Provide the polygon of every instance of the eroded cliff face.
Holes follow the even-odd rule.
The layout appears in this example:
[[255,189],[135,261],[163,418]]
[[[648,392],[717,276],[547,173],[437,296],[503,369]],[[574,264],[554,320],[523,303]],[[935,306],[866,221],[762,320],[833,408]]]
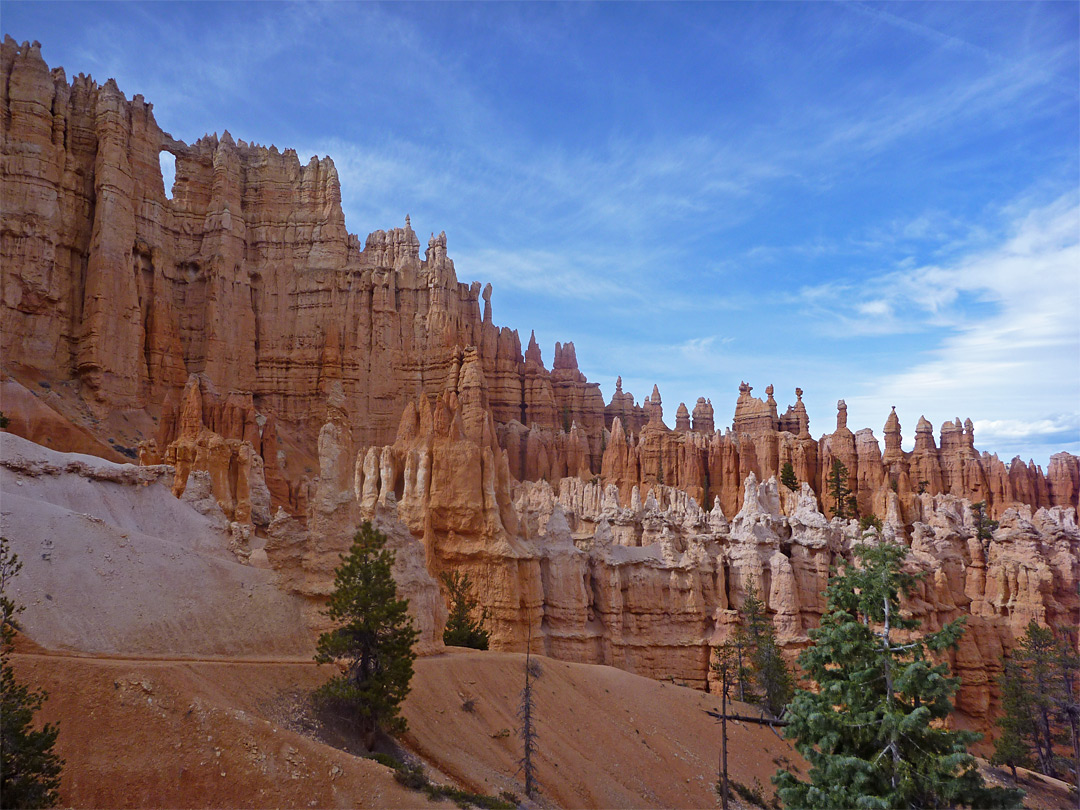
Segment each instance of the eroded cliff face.
[[[48,70],[37,45],[7,40],[0,47],[2,198],[0,343],[5,373],[46,380],[76,380],[81,400],[96,417],[119,410],[140,410],[158,419],[157,454],[177,440],[190,378],[247,415],[202,424],[225,441],[249,442],[262,462],[273,504],[302,517],[318,430],[326,419],[328,391],[340,390],[354,441],[365,446],[391,444],[406,405],[454,386],[467,349],[476,353],[498,446],[506,450],[510,476],[529,481],[600,475],[627,497],[631,487],[676,486],[703,504],[718,496],[728,517],[738,509],[745,476],[770,477],[787,461],[817,493],[834,458],[847,464],[862,512],[880,512],[891,488],[906,519],[919,491],[987,501],[995,517],[1014,505],[1076,507],[1080,491],[1080,458],[1058,453],[1046,471],[1015,458],[1009,465],[975,450],[972,424],[945,423],[937,446],[928,424],[919,423],[915,451],[903,453],[895,414],[886,425],[884,455],[870,432],[850,433],[842,406],[835,432],[813,440],[801,398],[781,416],[770,385],[764,402],[743,383],[730,430],[717,433],[711,400],[678,406],[674,432],[666,426],[658,389],[640,405],[619,384],[609,404],[579,370],[574,343],[556,344],[550,371],[533,336],[523,354],[518,332],[493,324],[490,286],[459,284],[444,234],[430,237],[423,257],[410,223],[360,239],[345,230],[337,172],[330,157],[301,163],[297,154],[214,134],[188,146],[159,130],[150,104],[80,75],[68,84],[63,69]],[[176,179],[169,198],[163,185],[158,155],[164,150],[176,157]]]
[[351,486],[341,485],[340,500],[353,502],[361,517],[393,516],[423,545],[431,572],[453,569],[468,573],[490,614],[493,648],[520,650],[529,637],[538,651],[569,660],[613,665],[655,678],[671,678],[707,689],[712,648],[730,639],[750,583],[755,584],[769,608],[782,645],[793,658],[825,611],[824,592],[831,570],[861,542],[902,542],[911,548],[908,567],[924,575],[917,592],[904,606],[930,630],[965,615],[968,628],[950,663],[963,680],[956,707],[982,725],[990,722],[1002,652],[1011,649],[1031,619],[1050,626],[1075,626],[1080,619],[1080,534],[1072,507],[1009,508],[989,542],[976,540],[970,500],[947,494],[916,494],[910,504],[910,520],[901,516],[898,493],[890,491],[882,530],[861,531],[857,522],[824,516],[808,483],[794,492],[750,472],[744,481],[739,509],[728,519],[717,496],[708,512],[685,490],[655,483],[644,494],[636,484],[624,498],[617,484],[571,476],[557,481],[514,481],[507,473],[506,453],[497,444],[473,356],[467,359],[456,387],[406,409],[395,443],[358,452]]
[[[460,284],[447,253],[445,234],[430,237],[424,257],[407,217],[404,227],[371,233],[363,243],[345,230],[338,176],[332,160],[313,158],[303,166],[295,152],[248,144],[225,133],[187,145],[161,131],[142,96],[128,101],[111,80],[102,87],[81,74],[69,84],[62,69],[48,70],[37,44],[18,45],[8,37],[0,49],[3,228],[0,255],[3,264],[2,351],[6,370],[27,370],[48,380],[78,379],[83,399],[97,415],[119,409],[144,409],[166,420],[177,420],[188,376],[198,374],[219,392],[249,394],[256,411],[288,425],[310,450],[326,414],[326,391],[339,384],[355,438],[364,444],[391,442],[406,402],[444,389],[466,346],[476,347],[491,385],[491,404],[500,424],[517,423],[534,431],[514,456],[515,472],[523,474],[527,447],[544,449],[551,460],[540,472],[563,471],[555,434],[566,419],[588,431],[589,463],[598,466],[604,410],[598,387],[579,374],[572,344],[557,346],[554,371],[545,370],[535,340],[524,356],[517,333],[492,324],[489,286],[480,315],[480,283]],[[176,180],[169,200],[163,185],[158,156],[164,150],[176,157]],[[276,502],[302,514],[300,505],[273,489]],[[223,439],[248,439],[226,431]]]
[[[305,597],[311,625],[358,521],[371,518],[387,533],[398,556],[396,572],[430,652],[439,648],[445,609],[436,576],[449,568],[468,573],[492,618],[493,645],[505,649],[534,648],[565,659],[612,664],[648,675],[706,686],[711,648],[728,638],[751,578],[765,596],[783,643],[794,654],[821,615],[828,569],[862,540],[855,524],[830,518],[832,504],[820,497],[834,458],[845,462],[861,513],[881,516],[884,536],[910,545],[912,565],[927,572],[922,593],[908,606],[928,627],[967,614],[969,630],[952,663],[965,679],[959,708],[985,719],[1001,650],[1010,648],[1030,617],[1048,624],[1080,622],[1076,510],[1080,489],[1080,458],[1055,454],[1046,471],[1016,458],[1009,464],[975,449],[972,423],[946,422],[936,443],[932,425],[920,419],[912,452],[904,452],[895,412],[884,423],[884,451],[870,430],[850,431],[842,400],[834,432],[813,438],[801,393],[782,415],[769,385],[763,401],[743,382],[730,426],[719,431],[711,399],[678,406],[670,429],[658,388],[640,404],[619,383],[609,404],[579,370],[574,343],[556,343],[549,371],[536,341],[493,323],[490,285],[459,283],[444,234],[430,236],[424,254],[410,223],[359,239],[345,230],[335,164],[214,134],[188,146],[160,130],[146,101],[45,66],[37,46],[8,40],[0,48],[0,191],[0,352],[6,389],[19,391],[13,429],[38,436],[42,412],[74,426],[52,436],[107,452],[106,421],[118,412],[145,429],[138,451],[143,464],[168,463],[174,494],[214,500],[231,529],[232,549],[241,560],[263,553],[286,589]],[[970,503],[984,500],[1002,524],[986,546],[973,539]],[[176,156],[176,184],[166,195],[158,162],[163,149]],[[802,485],[792,493],[772,479],[788,461]],[[51,381],[53,411],[25,405]]]

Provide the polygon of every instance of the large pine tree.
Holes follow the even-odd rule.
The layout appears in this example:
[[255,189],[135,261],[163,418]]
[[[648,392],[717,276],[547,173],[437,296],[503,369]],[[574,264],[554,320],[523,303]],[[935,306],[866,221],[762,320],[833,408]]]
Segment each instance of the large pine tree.
[[335,571],[334,589],[324,613],[340,626],[320,636],[315,658],[318,663],[345,662],[345,671],[322,686],[316,693],[316,700],[350,722],[369,748],[373,742],[377,731],[400,731],[405,729],[404,720],[398,716],[399,706],[408,694],[415,656],[412,647],[418,636],[408,612],[408,600],[398,599],[392,572],[394,553],[385,548],[386,537],[366,521],[356,534],[350,552]]
[[849,519],[857,516],[857,503],[849,484],[849,472],[847,466],[837,457],[833,463],[827,476],[826,483],[828,493],[832,496],[834,503],[834,516],[843,519]]
[[[1011,656],[1003,659],[1003,672],[999,680],[1002,691],[1002,716],[997,723],[1003,731],[996,744],[994,762],[1012,767],[1031,765],[1048,775],[1080,782],[1080,704],[1077,700],[1080,659],[1076,652],[1075,635],[1062,627],[1059,638],[1051,629],[1031,620]],[[1071,760],[1064,753],[1072,748]]]
[[[910,594],[918,579],[901,568],[908,551],[903,545],[885,543],[855,547],[859,565],[845,564],[843,572],[833,576],[827,589],[828,607],[819,628],[810,632],[814,644],[800,655],[799,663],[817,689],[798,691],[787,710],[788,734],[811,765],[807,783],[784,769],[773,778],[785,806],[804,808],[877,808],[1006,807],[1018,805],[1022,792],[985,786],[967,746],[979,739],[977,733],[947,730],[943,724],[952,708],[951,698],[958,687],[958,679],[949,677],[947,665],[933,663],[933,657],[957,642],[963,630],[961,622],[953,622],[937,632],[914,637],[918,622],[900,613],[900,596]],[[897,631],[905,631],[904,640],[896,638]]]

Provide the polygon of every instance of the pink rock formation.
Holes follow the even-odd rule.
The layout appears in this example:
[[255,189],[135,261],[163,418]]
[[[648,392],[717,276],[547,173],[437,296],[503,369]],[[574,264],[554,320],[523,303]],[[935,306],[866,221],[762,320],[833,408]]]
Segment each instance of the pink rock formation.
[[[270,522],[271,497],[266,485],[263,457],[258,454],[263,440],[250,401],[233,395],[220,401],[207,381],[193,374],[185,387],[177,418],[162,424],[161,444],[168,442],[162,460],[175,469],[173,492],[178,497],[183,495],[192,472],[203,471],[209,475],[213,493],[227,519],[245,527],[246,539],[250,539],[250,530],[254,525],[265,526]],[[155,441],[140,448],[143,463],[154,462],[158,454]]]
[[529,625],[540,621],[540,569],[537,561],[518,537],[518,518],[511,501],[511,480],[506,452],[498,445],[478,355],[467,351],[457,385],[434,398],[425,398],[405,408],[394,444],[369,448],[356,457],[352,494],[363,517],[373,516],[380,505],[390,507],[413,535],[423,543],[428,569],[435,574],[451,569],[463,571],[484,590],[494,623],[493,644],[517,649],[529,635]]
[[[689,429],[682,414],[677,415],[677,431],[667,431],[655,417],[659,403],[648,399],[649,421],[634,435],[619,418],[621,433],[618,437],[613,424],[600,469],[602,481],[615,484],[624,499],[635,485],[645,490],[655,482],[681,487],[696,498],[719,497],[724,514],[733,515],[741,502],[743,481],[752,472],[759,480],[778,474],[784,463],[791,462],[799,481],[808,483],[820,497],[824,494],[825,482],[835,458],[845,463],[861,514],[885,515],[891,494],[896,496],[896,507],[907,522],[914,520],[915,498],[920,493],[955,495],[973,502],[986,501],[991,515],[998,517],[1011,507],[1077,506],[1080,499],[1080,459],[1068,453],[1054,454],[1046,474],[1035,464],[1014,459],[1010,466],[974,448],[974,424],[957,420],[943,425],[941,447],[935,443],[932,426],[923,418],[918,424],[914,451],[901,450],[901,426],[894,410],[885,422],[885,452],[869,429],[854,433],[848,428],[846,403],[839,401],[836,430],[816,441],[811,437],[801,389],[796,390],[797,402],[778,418],[770,386],[765,401],[752,396],[752,388],[744,382],[740,387],[732,430],[724,434]],[[696,411],[704,428],[707,404],[700,399]],[[822,504],[830,515],[835,505],[827,495]],[[615,398],[607,411],[615,411]]]
[[[557,344],[550,372],[533,337],[524,355],[516,332],[493,325],[490,286],[479,309],[480,284],[458,284],[444,233],[430,237],[423,260],[412,226],[371,233],[363,243],[344,229],[337,173],[329,157],[302,165],[294,151],[250,145],[225,133],[185,145],[157,128],[150,104],[83,76],[68,84],[62,70],[48,71],[37,46],[6,39],[0,50],[4,130],[2,175],[5,221],[0,342],[5,364],[33,370],[45,379],[78,380],[92,409],[140,408],[163,417],[162,449],[176,439],[168,429],[190,374],[199,374],[226,399],[240,397],[232,412],[259,413],[275,425],[269,453],[252,440],[256,429],[221,418],[221,426],[206,425],[224,438],[250,441],[263,460],[274,503],[303,515],[305,465],[278,466],[279,430],[287,431],[300,459],[313,459],[317,428],[326,420],[326,391],[339,384],[352,431],[360,445],[391,443],[404,405],[450,386],[466,346],[477,350],[497,434],[514,478],[557,480],[567,473],[588,476],[602,471],[605,436],[617,417],[637,444],[639,483],[690,487],[699,496],[719,495],[724,510],[736,510],[746,474],[767,477],[791,460],[798,476],[819,492],[822,472],[838,457],[850,470],[861,510],[883,504],[881,485],[894,479],[877,468],[891,467],[903,511],[918,490],[987,500],[995,517],[1014,504],[1075,506],[1080,495],[1080,467],[1075,456],[1062,455],[1046,471],[1015,459],[1010,465],[975,452],[972,426],[954,421],[943,428],[940,449],[921,423],[908,465],[908,491],[900,492],[902,459],[876,458],[867,435],[858,447],[842,413],[837,430],[812,447],[801,393],[781,417],[770,385],[763,402],[742,385],[730,436],[714,436],[710,402],[696,403],[690,430],[686,413],[676,414],[676,437],[666,436],[658,390],[640,407],[619,385],[609,405],[580,372],[573,343]],[[166,197],[157,158],[163,149],[176,155],[177,175],[171,200]]]
[[692,428],[695,432],[699,432],[708,435],[714,432],[714,413],[711,401],[703,397],[699,397],[693,411],[693,419]]
[[611,401],[605,408],[605,424],[610,428],[616,418],[620,420],[624,428],[635,434],[639,433],[648,420],[643,406],[637,405],[632,394],[623,391],[621,376],[616,379],[616,388]]
[[[576,422],[589,444],[589,465],[599,468],[605,407],[598,389],[578,371],[573,343],[557,347],[554,370],[545,370],[535,345],[522,357],[517,334],[492,325],[488,292],[483,318],[477,303],[481,286],[458,283],[443,233],[430,239],[423,259],[419,258],[420,242],[410,226],[371,233],[363,243],[345,230],[337,171],[329,157],[302,165],[296,152],[247,144],[226,133],[186,145],[160,130],[142,97],[128,101],[111,80],[102,87],[83,75],[68,84],[62,70],[48,71],[37,46],[7,40],[0,49],[4,123],[2,187],[5,202],[4,291],[0,322],[4,362],[29,367],[46,379],[79,379],[85,400],[100,413],[117,408],[161,409],[170,394],[177,398],[190,374],[202,374],[219,392],[248,391],[257,410],[289,426],[310,449],[325,418],[327,386],[339,382],[357,441],[367,444],[391,442],[404,404],[446,387],[464,346],[476,346],[491,384],[492,407],[501,422],[516,419],[554,434]],[[176,180],[170,200],[165,195],[157,156],[164,150],[176,157]]]

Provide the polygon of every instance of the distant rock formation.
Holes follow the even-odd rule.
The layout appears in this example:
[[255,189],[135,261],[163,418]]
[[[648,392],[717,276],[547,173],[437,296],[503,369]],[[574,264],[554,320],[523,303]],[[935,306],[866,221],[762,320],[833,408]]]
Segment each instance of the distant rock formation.
[[[972,420],[943,423],[939,447],[934,441],[932,425],[921,418],[913,451],[901,450],[901,427],[894,408],[884,425],[885,453],[869,428],[853,433],[847,426],[847,406],[839,400],[835,431],[813,440],[800,388],[796,390],[797,403],[779,417],[771,385],[764,401],[751,395],[752,387],[743,382],[740,389],[731,428],[722,434],[710,430],[712,405],[699,398],[693,428],[688,428],[683,405],[674,432],[666,431],[662,423],[653,419],[635,433],[627,431],[620,415],[612,415],[600,472],[602,482],[615,484],[624,498],[635,485],[645,491],[658,484],[679,487],[703,504],[718,496],[724,513],[731,516],[741,503],[743,482],[751,472],[760,480],[779,474],[784,463],[791,463],[798,480],[809,484],[829,516],[836,506],[827,495],[826,476],[837,458],[845,464],[861,515],[884,516],[895,494],[900,515],[909,522],[915,519],[917,495],[950,494],[973,502],[986,501],[990,515],[999,517],[1012,507],[1077,507],[1080,490],[1080,458],[1066,452],[1052,455],[1046,473],[1032,461],[1026,464],[1016,457],[1008,466],[995,456],[975,450]],[[606,411],[634,413],[619,390]],[[657,409],[660,395],[655,387],[647,406]]]

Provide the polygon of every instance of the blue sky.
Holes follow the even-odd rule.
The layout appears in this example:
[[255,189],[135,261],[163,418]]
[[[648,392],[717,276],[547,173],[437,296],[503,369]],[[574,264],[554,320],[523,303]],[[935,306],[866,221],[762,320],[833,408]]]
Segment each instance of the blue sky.
[[679,402],[711,397],[719,425],[729,424],[741,379],[762,395],[770,382],[783,409],[801,385],[815,435],[833,430],[836,399],[846,398],[851,428],[872,427],[879,438],[890,406],[895,404],[910,448],[917,420],[973,419],[978,448],[1046,463],[1051,452],[1080,449],[1080,3],[467,4],[4,3],[1,28],[19,41],[39,39],[49,65],[117,80],[126,95],[144,94],[163,129],[187,142],[226,128],[237,138],[334,158],[340,174],[347,226],[358,235],[402,224],[407,212],[421,237],[445,229],[460,281],[492,282],[495,323],[535,332],[549,366],[555,341],[574,340],[581,369],[610,397],[617,374],[640,401],[658,382],[670,425]]

